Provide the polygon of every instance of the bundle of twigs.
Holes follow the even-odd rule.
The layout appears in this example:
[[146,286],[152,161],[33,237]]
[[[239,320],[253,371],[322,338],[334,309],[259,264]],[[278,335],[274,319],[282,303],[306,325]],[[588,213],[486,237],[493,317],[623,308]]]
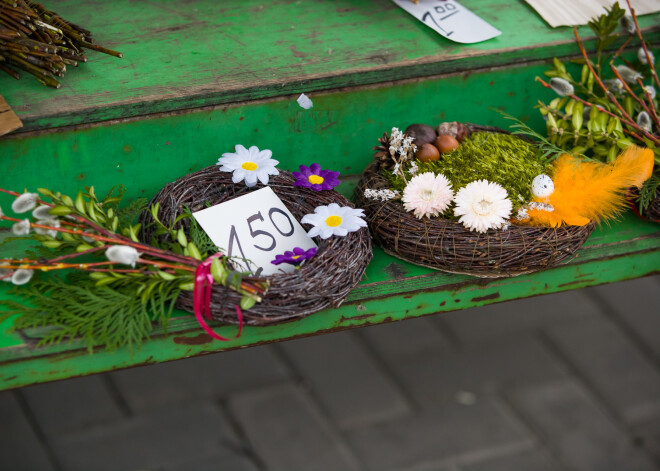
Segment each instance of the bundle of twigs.
[[101,52],[121,58],[122,54],[95,44],[91,32],[62,18],[56,13],[50,11],[40,4],[29,0],[0,0],[0,69],[16,79],[21,78],[16,68],[34,75],[43,84],[50,87],[59,88],[61,84],[55,77],[62,77],[68,65],[77,67],[80,62],[88,62],[84,52],[85,48]]

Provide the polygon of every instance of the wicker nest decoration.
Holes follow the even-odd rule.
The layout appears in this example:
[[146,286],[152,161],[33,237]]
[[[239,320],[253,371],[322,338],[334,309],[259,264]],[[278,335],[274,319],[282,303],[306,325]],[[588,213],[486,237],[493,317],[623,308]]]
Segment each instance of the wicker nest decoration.
[[644,216],[648,218],[651,221],[660,223],[660,187],[656,192],[656,197],[653,199],[644,213]]
[[[400,200],[383,201],[365,198],[364,189],[389,189],[389,182],[381,173],[380,155],[366,168],[356,189],[354,199],[357,206],[363,208],[374,241],[389,254],[415,264],[452,273],[465,274],[487,278],[510,277],[542,270],[573,257],[596,227],[593,223],[583,226],[564,226],[557,228],[516,225],[512,224],[505,230],[489,230],[485,233],[472,232],[456,221],[439,218],[417,218],[410,212],[405,211]],[[473,125],[466,125],[473,131],[506,132],[497,128]]]
[[[371,243],[367,227],[343,237],[332,237],[325,240],[315,238],[318,248],[317,254],[293,273],[272,275],[267,277],[245,277],[246,280],[262,281],[270,279],[270,287],[262,301],[243,313],[245,325],[269,325],[301,318],[330,306],[338,307],[361,278],[372,256]],[[164,223],[174,221],[184,205],[194,211],[207,207],[207,203],[213,205],[244,195],[251,191],[243,182],[236,184],[232,183],[232,174],[219,171],[216,165],[188,175],[168,184],[155,195],[150,204],[160,203],[159,216]],[[334,191],[317,191],[293,186],[295,179],[289,172],[280,170],[280,174],[270,178],[269,185],[299,221],[307,213],[313,213],[316,206],[336,203],[342,206],[353,206],[343,196]],[[240,303],[240,294],[219,284],[213,284],[210,307],[213,319],[226,323],[238,324],[234,306]],[[183,291],[176,306],[193,313],[193,291]],[[153,234],[148,213],[143,213],[141,220],[145,229],[141,235],[142,240],[150,241]],[[259,182],[254,190],[264,187]]]

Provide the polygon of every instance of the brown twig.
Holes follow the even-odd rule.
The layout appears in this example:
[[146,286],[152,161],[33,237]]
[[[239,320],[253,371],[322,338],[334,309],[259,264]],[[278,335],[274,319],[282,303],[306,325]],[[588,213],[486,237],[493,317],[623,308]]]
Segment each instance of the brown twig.
[[637,36],[640,41],[641,45],[643,49],[649,65],[651,73],[660,92],[660,81],[654,67],[653,61],[647,47],[641,32],[634,9],[632,7],[630,0],[626,0],[634,22]]

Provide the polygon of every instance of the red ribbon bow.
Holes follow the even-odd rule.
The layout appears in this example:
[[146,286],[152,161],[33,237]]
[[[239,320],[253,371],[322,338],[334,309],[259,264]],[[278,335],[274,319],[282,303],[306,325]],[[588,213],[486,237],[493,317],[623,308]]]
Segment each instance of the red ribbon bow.
[[210,305],[212,286],[214,280],[211,271],[211,264],[215,258],[222,256],[219,252],[208,258],[197,267],[195,275],[195,281],[193,294],[194,302],[194,312],[197,320],[203,330],[213,338],[223,341],[228,341],[237,339],[241,334],[243,326],[243,318],[242,313],[238,305],[235,306],[239,323],[238,331],[235,337],[231,338],[225,338],[215,333],[206,323],[205,318],[211,321]]

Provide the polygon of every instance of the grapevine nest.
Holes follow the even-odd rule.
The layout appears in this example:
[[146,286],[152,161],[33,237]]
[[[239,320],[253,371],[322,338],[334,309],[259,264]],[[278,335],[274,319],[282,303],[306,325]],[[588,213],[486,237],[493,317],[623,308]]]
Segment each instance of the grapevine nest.
[[[361,279],[372,254],[370,237],[367,228],[363,228],[344,237],[315,238],[318,248],[317,254],[292,273],[266,276],[247,276],[243,279],[259,282],[270,281],[270,287],[260,303],[243,312],[244,325],[266,325],[284,322],[304,317],[327,307],[338,307]],[[232,181],[232,174],[219,171],[216,165],[188,175],[168,184],[155,195],[150,204],[160,203],[159,218],[164,224],[171,223],[181,214],[184,206],[193,212],[248,194],[251,190],[242,182],[235,185]],[[354,206],[336,191],[319,191],[293,186],[295,179],[290,172],[281,170],[278,176],[270,177],[269,185],[297,220],[310,213],[318,206],[336,203],[342,206]],[[214,282],[210,307],[212,318],[225,323],[238,324],[235,308],[240,302],[241,294]],[[193,313],[193,291],[182,291],[176,306]],[[146,211],[142,217],[144,229],[141,236],[144,241],[152,241],[154,228]],[[253,189],[264,187],[259,183]],[[185,219],[180,223],[187,224]]]
[[[390,183],[383,175],[380,163],[377,158],[365,170],[355,192],[355,204],[363,209],[373,238],[387,253],[411,263],[448,272],[487,278],[510,277],[542,270],[573,257],[594,230],[594,223],[583,226],[563,226],[555,228],[519,225],[512,224],[505,230],[489,230],[485,233],[471,232],[457,221],[440,218],[417,218],[410,212],[405,211],[400,200],[381,201],[364,197],[364,189],[388,189]],[[497,128],[473,125],[468,125],[472,131],[507,132]]]

